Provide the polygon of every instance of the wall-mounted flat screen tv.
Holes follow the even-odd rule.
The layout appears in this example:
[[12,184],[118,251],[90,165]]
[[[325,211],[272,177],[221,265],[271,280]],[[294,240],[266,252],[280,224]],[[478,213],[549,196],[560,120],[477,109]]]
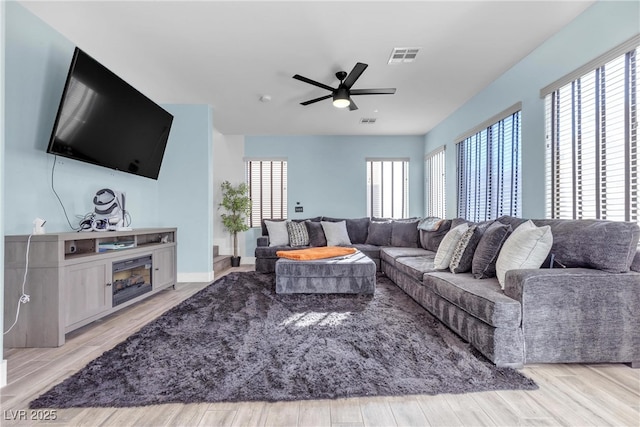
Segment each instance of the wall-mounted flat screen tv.
[[49,153],[155,179],[158,177],[173,119],[172,115],[78,48],[76,48],[73,57],[47,151]]

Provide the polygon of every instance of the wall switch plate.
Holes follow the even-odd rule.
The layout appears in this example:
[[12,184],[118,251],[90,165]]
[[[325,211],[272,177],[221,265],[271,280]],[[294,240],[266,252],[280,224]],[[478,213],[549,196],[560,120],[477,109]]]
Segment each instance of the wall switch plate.
[[295,211],[296,213],[303,212],[303,207],[301,206],[295,206]]

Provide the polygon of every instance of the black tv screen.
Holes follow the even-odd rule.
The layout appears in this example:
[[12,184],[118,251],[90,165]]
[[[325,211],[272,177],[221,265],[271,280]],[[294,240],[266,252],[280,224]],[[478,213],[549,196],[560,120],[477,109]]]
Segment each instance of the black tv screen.
[[49,153],[151,178],[157,180],[173,118],[172,115],[78,48],[76,47],[47,151]]

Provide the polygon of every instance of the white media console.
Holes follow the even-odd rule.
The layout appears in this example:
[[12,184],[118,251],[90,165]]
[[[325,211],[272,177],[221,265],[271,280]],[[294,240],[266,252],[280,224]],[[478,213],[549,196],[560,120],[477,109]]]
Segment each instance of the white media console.
[[[65,334],[171,286],[175,286],[177,274],[176,262],[177,228],[148,228],[125,231],[66,233],[33,235],[30,242],[28,272],[24,293],[30,296],[30,301],[21,305],[18,322],[4,338],[4,347],[56,347],[65,344]],[[28,235],[5,236],[4,330],[8,329],[15,321],[17,304],[23,293],[22,288],[25,266]]]

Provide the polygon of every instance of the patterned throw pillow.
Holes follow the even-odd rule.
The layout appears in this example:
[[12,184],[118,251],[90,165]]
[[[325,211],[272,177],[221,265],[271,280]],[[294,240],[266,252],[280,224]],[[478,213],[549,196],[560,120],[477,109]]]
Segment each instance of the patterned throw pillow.
[[474,253],[481,236],[481,231],[477,225],[471,225],[462,236],[453,252],[449,266],[452,273],[464,273],[470,271]]
[[290,247],[308,246],[310,241],[308,232],[307,227],[304,222],[299,222],[287,221],[286,224],[289,240]]

